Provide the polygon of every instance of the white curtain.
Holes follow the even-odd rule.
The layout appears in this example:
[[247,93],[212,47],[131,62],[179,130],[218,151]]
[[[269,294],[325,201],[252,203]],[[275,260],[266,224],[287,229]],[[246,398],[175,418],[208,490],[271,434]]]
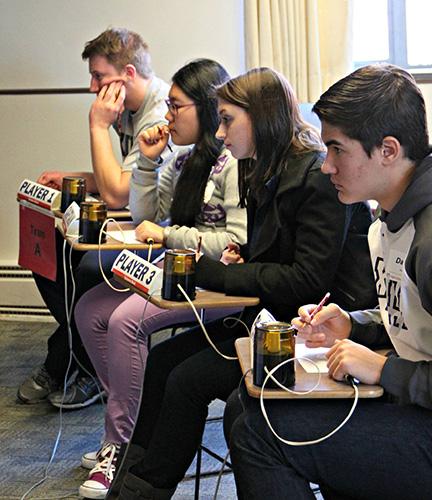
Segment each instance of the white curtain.
[[269,66],[284,74],[292,85],[300,102],[315,102],[324,90],[351,70],[351,55],[352,51],[351,32],[351,0],[244,0],[245,10],[245,30],[246,64],[248,69],[260,66]]

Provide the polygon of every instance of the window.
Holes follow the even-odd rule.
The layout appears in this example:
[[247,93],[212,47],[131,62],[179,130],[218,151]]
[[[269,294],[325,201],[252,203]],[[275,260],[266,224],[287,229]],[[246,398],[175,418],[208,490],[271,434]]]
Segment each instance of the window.
[[408,69],[414,72],[432,72],[432,53],[429,34],[431,30],[430,22],[432,17],[432,2],[425,0],[353,0],[353,57],[356,68],[372,62],[388,62]]

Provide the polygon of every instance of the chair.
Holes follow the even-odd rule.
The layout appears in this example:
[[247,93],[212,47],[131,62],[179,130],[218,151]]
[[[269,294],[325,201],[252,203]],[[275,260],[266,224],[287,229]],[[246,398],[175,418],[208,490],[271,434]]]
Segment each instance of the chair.
[[312,125],[319,130],[321,130],[321,123],[317,115],[313,112],[312,113],[313,104],[311,103],[300,103],[299,106],[301,115],[304,120],[308,123]]
[[179,323],[170,326],[166,326],[154,332],[150,335],[149,334],[147,340],[148,342],[147,347],[149,351],[151,348],[151,339],[153,335],[166,330],[171,330],[171,332],[170,336],[173,337],[176,333],[178,329],[189,328],[191,328],[197,325],[197,321],[190,321],[192,322]]
[[[199,495],[201,472],[201,468],[202,452],[205,452],[223,464],[225,464],[224,467],[229,467],[229,469],[232,469],[232,465],[229,461],[225,461],[225,458],[218,455],[206,447],[201,444],[198,448],[196,458],[197,462],[196,464],[195,483],[194,500],[199,500]],[[207,478],[209,476],[219,475],[221,472],[210,472],[206,474]]]
[[[220,475],[220,471],[208,472],[204,474],[201,472],[202,460],[202,452],[206,453],[213,458],[231,470],[232,466],[230,462],[207,447],[202,444],[202,442],[198,447],[196,457],[196,465],[195,474],[189,477],[195,477],[195,483],[194,500],[199,500],[200,480],[202,476],[208,477]],[[215,417],[207,417],[206,424],[210,422],[217,422],[223,420],[223,416],[219,416]]]

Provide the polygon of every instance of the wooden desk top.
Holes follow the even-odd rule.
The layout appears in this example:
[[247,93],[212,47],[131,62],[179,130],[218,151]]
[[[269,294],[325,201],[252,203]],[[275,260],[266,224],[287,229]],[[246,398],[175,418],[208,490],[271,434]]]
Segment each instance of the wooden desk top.
[[[149,248],[149,245],[144,243],[122,243],[108,236],[107,237],[107,241],[100,246],[101,250],[121,250],[125,249],[134,250],[145,250]],[[69,237],[65,237],[69,245],[73,246],[73,250],[83,251],[94,250],[98,250],[99,245],[97,244],[80,243],[76,241],[76,237]],[[109,231],[118,231],[118,224],[124,230],[131,230],[136,228],[132,222],[121,221],[116,224],[114,223],[108,223],[107,227]],[[153,246],[153,250],[159,249],[163,246],[155,243]],[[59,229],[62,233],[61,223]]]
[[[196,297],[193,301],[194,306],[198,309],[225,308],[236,308],[257,305],[260,300],[256,297],[228,296],[222,293],[207,290],[197,289],[196,293]],[[114,278],[118,281],[143,297],[150,300],[151,303],[161,308],[173,310],[176,309],[189,309],[191,305],[186,301],[182,302],[163,300],[160,294],[155,294],[150,297],[147,294],[135,287],[130,283],[118,276],[114,275]]]
[[[353,388],[348,384],[344,382],[339,382],[329,377],[327,373],[322,374],[319,386],[311,393],[304,395],[298,395],[287,392],[281,389],[265,389],[264,394],[264,399],[301,399],[352,398],[354,394]],[[296,379],[296,383],[292,390],[301,391],[305,391],[309,390],[316,384],[318,375],[315,373],[307,373],[299,363],[295,360]],[[235,343],[236,349],[243,374],[247,372],[251,368],[250,349],[250,338],[238,338]],[[358,384],[359,398],[373,398],[380,397],[384,392],[382,387],[378,385],[374,385]],[[261,388],[253,385],[252,371],[249,371],[245,377],[245,381],[248,394],[252,397],[260,398]]]

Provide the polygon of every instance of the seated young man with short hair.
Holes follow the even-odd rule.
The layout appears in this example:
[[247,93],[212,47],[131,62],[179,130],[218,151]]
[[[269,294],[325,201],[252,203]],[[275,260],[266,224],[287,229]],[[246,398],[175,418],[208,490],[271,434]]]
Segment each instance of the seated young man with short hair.
[[[90,90],[96,97],[90,109],[89,120],[92,172],[45,171],[36,182],[61,190],[63,178],[68,175],[85,177],[87,192],[98,193],[110,209],[121,208],[127,205],[133,189],[130,185],[135,172],[142,167],[138,138],[141,132],[152,126],[166,123],[165,116],[167,109],[165,101],[170,86],[153,73],[148,46],[139,34],[124,28],[110,28],[86,43],[82,56],[83,60],[88,61],[90,76]],[[58,233],[56,239],[57,263],[57,277],[55,282],[35,273],[34,278],[43,299],[51,313],[59,324],[48,340],[48,351],[44,363],[21,383],[17,395],[21,402],[30,404],[48,400],[55,406],[65,409],[78,409],[89,405],[98,400],[99,392],[91,362],[83,346],[73,320],[71,326],[74,357],[72,367],[68,370],[70,351],[66,310],[64,276],[62,263],[63,247],[63,237]],[[88,290],[102,281],[97,251],[80,252],[72,252],[72,261],[76,286],[76,301]],[[112,125],[120,138],[122,161],[118,161],[114,153],[110,129]],[[103,270],[108,274],[118,252],[105,252],[102,261]],[[63,395],[64,375],[70,375],[78,368],[78,376]],[[71,288],[69,284],[69,302]]]

